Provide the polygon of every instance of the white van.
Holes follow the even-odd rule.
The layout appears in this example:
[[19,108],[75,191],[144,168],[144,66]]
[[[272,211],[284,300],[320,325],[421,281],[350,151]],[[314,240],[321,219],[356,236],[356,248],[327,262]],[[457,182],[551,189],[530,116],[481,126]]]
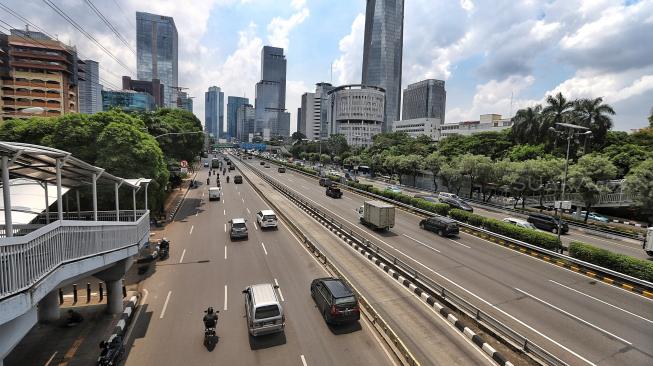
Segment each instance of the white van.
[[215,200],[220,200],[221,198],[221,188],[219,187],[210,187],[209,190],[209,199],[210,201]]
[[643,247],[645,251],[649,256],[653,257],[653,227],[648,227],[647,232],[644,243]]
[[283,309],[279,301],[275,289],[279,287],[268,283],[262,284],[251,285],[244,289],[246,314],[249,335],[256,336],[280,332],[284,332],[285,322],[285,317]]

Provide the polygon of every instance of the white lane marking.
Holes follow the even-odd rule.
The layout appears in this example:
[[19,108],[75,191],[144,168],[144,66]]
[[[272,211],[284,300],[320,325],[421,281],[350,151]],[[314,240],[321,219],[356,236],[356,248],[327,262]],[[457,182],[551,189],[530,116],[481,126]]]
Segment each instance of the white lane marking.
[[307,366],[307,363],[303,354],[299,356],[301,357],[300,358],[302,362],[302,364],[303,366]]
[[193,235],[192,234],[194,228],[194,225],[192,225],[189,232],[189,235]]
[[251,210],[250,212],[249,208],[246,208],[246,209],[249,215],[250,213],[251,215]]
[[438,253],[440,253],[440,250],[434,248],[408,235],[404,234],[401,234],[404,236],[411,240],[412,240],[425,247],[434,251]]
[[224,231],[226,234],[227,230],[227,226],[225,222],[224,227]]
[[241,198],[241,199],[244,204],[244,198]]
[[263,242],[261,242],[262,247],[265,253],[265,255],[268,255],[268,253],[265,246]]
[[57,353],[59,352],[57,351],[55,351],[44,365],[45,366],[49,366],[52,361]]
[[345,196],[343,196],[343,198],[348,200],[353,201],[353,199],[349,197]]
[[280,297],[283,303],[284,300],[285,302],[285,300],[281,291],[281,289],[278,282],[276,278],[274,279],[275,283],[276,287],[277,285],[277,289],[279,293]]
[[160,315],[160,319],[162,319],[164,317],[167,306],[171,295],[172,291],[169,291],[166,297],[166,299],[163,306],[162,311]]
[[202,195],[202,199],[203,198],[205,193],[203,191]]
[[302,188],[307,190],[308,188],[306,186],[302,185],[301,186]]
[[464,244],[452,239],[448,239],[451,241],[457,244],[467,248],[470,249],[471,247],[467,245]]
[[287,179],[289,182],[293,182],[293,180],[289,178]]
[[228,308],[228,291],[228,287],[226,284],[224,287],[224,310],[226,311]]
[[560,283],[553,280],[548,280],[551,282],[565,288],[594,300],[609,306],[622,311],[626,313],[636,317],[640,319],[653,324],[653,321],[624,309],[612,304],[592,296],[584,293],[580,291]]
[[225,244],[224,251],[224,258],[226,261],[227,257],[227,247]]
[[594,329],[618,340],[628,345],[632,345],[632,343],[605,330],[585,320],[562,309],[539,298],[529,293],[518,288],[514,289],[536,300],[541,303],[546,305],[572,318],[585,324]]
[[182,254],[180,258],[179,263],[182,263],[186,252],[186,250],[185,248],[182,252]]
[[238,192],[239,196],[241,193],[239,190]]
[[255,223],[255,229],[258,230],[258,226],[256,222]]
[[226,209],[223,210],[223,215],[226,216]]

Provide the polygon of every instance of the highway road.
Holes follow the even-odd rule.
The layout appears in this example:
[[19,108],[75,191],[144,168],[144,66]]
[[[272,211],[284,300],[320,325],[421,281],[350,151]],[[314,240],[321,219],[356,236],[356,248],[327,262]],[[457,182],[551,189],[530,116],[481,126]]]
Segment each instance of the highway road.
[[287,173],[278,173],[275,165],[265,168],[255,159],[247,161],[255,168],[271,176],[340,219],[345,224],[396,255],[439,282],[542,346],[570,364],[593,365],[650,365],[653,360],[653,301],[567,270],[464,233],[458,239],[446,239],[418,228],[419,216],[396,210],[396,226],[388,233],[375,232],[359,225],[356,210],[364,202],[364,197],[345,191],[343,198],[336,200],[326,197],[315,179],[287,170]]
[[[199,188],[190,190],[174,222],[168,225],[164,234],[171,240],[171,257],[157,263],[155,272],[141,283],[141,288],[146,297],[130,336],[132,340],[126,365],[207,365],[211,364],[234,365],[395,365],[379,337],[367,322],[360,321],[357,326],[327,327],[310,297],[309,286],[312,279],[328,275],[321,266],[313,260],[283,225],[278,230],[262,231],[255,224],[255,212],[268,207],[247,183],[238,185],[222,180],[223,196],[222,201],[208,201],[206,181],[208,169],[204,168],[198,175]],[[241,292],[246,285],[263,282],[278,283],[287,322],[284,334],[257,338],[249,337],[244,316],[244,300]],[[214,352],[208,352],[203,345],[203,312],[209,305],[220,311],[217,333],[220,338]],[[235,242],[229,241],[227,221],[236,217],[248,218],[249,239]],[[211,184],[215,186],[215,176],[211,176]]]
[[[568,245],[572,241],[581,241],[604,249],[642,259],[649,259],[649,256],[642,250],[642,241],[628,238],[619,238],[613,239],[590,234],[581,229],[571,227],[568,234],[561,235],[561,240],[564,245]],[[499,220],[509,217],[516,217],[525,219],[528,216],[509,212],[502,212],[500,209],[490,208],[472,202],[468,203],[474,208],[474,213]],[[373,184],[378,188],[383,189],[389,185],[378,181],[361,178],[361,182],[366,183]],[[409,195],[422,194],[432,194],[432,192],[420,191],[412,189],[408,189],[402,192]]]

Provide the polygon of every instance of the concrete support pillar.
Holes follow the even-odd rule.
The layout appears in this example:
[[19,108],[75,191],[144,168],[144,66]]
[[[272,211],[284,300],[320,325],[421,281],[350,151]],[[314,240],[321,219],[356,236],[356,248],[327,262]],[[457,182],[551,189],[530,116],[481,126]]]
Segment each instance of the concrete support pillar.
[[97,180],[100,176],[97,174],[93,174],[92,181],[92,187],[93,203],[93,207],[94,221],[98,221],[97,197]]
[[57,196],[57,204],[58,216],[58,220],[63,221],[63,213],[62,190],[62,185],[61,168],[64,164],[63,160],[59,159],[56,162],[56,174]]
[[49,212],[50,214],[49,207],[50,206],[49,197],[48,187],[49,185],[47,181],[44,183],[45,201],[45,208],[46,220],[46,224],[49,224],[50,222],[50,217]]
[[147,210],[149,209],[148,202],[148,189],[149,183],[146,183],[145,188],[145,208],[143,209]]
[[76,204],[78,216],[78,220],[81,219],[81,210],[80,199],[79,188],[75,190],[76,194]]
[[120,185],[119,183],[115,183],[115,201],[116,217],[116,221],[120,221],[119,212],[119,189]]
[[3,194],[4,209],[5,221],[5,227],[6,237],[13,237],[12,213],[11,208],[10,190],[9,159],[7,156],[2,156],[2,172]]
[[60,319],[60,314],[59,301],[58,294],[58,290],[53,290],[40,300],[38,304],[38,318],[39,322],[54,322]]
[[122,282],[122,278],[117,280],[106,281],[107,287],[107,313],[112,314],[120,314],[123,310],[123,305]]
[[137,219],[136,204],[136,193],[137,189],[136,188],[132,188],[133,204],[133,211],[134,221],[135,223]]

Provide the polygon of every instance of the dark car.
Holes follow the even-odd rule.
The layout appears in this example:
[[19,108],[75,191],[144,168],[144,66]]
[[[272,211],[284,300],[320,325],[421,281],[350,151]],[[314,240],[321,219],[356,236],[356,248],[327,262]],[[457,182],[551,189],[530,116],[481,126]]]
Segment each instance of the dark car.
[[285,173],[286,171],[285,167],[279,167],[278,169],[278,173]]
[[235,166],[233,165],[229,165],[228,170],[229,171],[235,170]]
[[534,213],[529,215],[527,221],[532,224],[537,228],[542,230],[549,231],[557,234],[559,225],[561,229],[561,234],[566,234],[569,230],[567,223],[557,218],[544,214]]
[[357,322],[360,318],[360,311],[358,301],[356,296],[353,292],[342,280],[336,278],[329,277],[325,278],[320,278],[313,280],[310,287],[311,295],[315,301],[318,309],[328,324],[340,324],[350,322]]
[[260,165],[265,165],[265,161],[260,161]]
[[235,177],[234,175],[234,180],[233,180],[235,184],[241,184],[243,183],[243,179],[241,175],[236,175]]
[[420,228],[434,232],[441,236],[456,236],[459,232],[459,228],[457,222],[449,218],[440,216],[435,216],[422,220],[419,224]]
[[331,186],[332,182],[328,177],[323,177],[319,179],[319,185],[322,186],[326,187]]
[[454,208],[470,212],[473,212],[473,208],[470,205],[463,201],[452,198],[440,198],[441,202],[446,204],[453,208]]
[[343,194],[339,187],[332,186],[328,186],[326,189],[326,195],[333,198],[341,198]]

